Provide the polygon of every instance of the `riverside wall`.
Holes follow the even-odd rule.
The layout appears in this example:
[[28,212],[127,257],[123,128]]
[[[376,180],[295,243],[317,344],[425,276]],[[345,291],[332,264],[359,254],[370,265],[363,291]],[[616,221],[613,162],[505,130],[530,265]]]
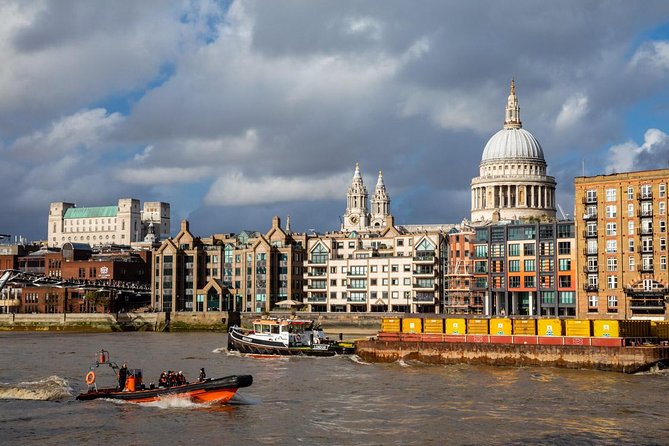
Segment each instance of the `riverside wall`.
[[500,344],[417,342],[403,341],[386,341],[375,339],[356,341],[356,354],[367,362],[392,362],[400,360],[414,360],[430,364],[463,364],[509,366],[544,366],[577,369],[590,369],[631,373],[646,370],[658,363],[667,363],[669,359],[669,346],[611,347],[548,345]]
[[[213,312],[174,312],[169,314],[160,312],[154,313],[129,313],[78,313],[56,314],[0,314],[0,331],[77,331],[100,332],[131,331],[227,331],[228,327],[233,325],[250,326],[253,320],[261,316],[257,313]],[[392,314],[378,313],[373,314],[284,312],[271,312],[271,317],[309,319],[317,321],[329,337],[334,338],[339,337],[356,338],[374,335],[378,332],[382,317],[387,317]]]

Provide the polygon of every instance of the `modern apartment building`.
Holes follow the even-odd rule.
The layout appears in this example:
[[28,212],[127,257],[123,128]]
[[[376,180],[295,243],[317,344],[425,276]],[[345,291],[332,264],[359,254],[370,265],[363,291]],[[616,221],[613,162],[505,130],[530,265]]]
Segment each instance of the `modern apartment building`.
[[303,291],[302,267],[305,255],[306,235],[295,234],[280,227],[280,218],[274,217],[270,230],[265,235],[255,231],[243,231],[238,234],[216,234],[209,238],[197,238],[190,232],[188,221],[181,222],[181,230],[175,237],[165,240],[154,253],[154,266],[152,274],[152,306],[163,311],[236,311],[259,312],[274,310],[277,303],[286,300],[302,301]]
[[338,232],[309,237],[307,243],[305,303],[309,311],[322,312],[380,312],[387,311],[439,313],[443,300],[442,263],[446,249],[445,237],[441,231],[409,232],[400,227],[390,226],[379,233]]
[[584,318],[664,318],[667,314],[667,301],[669,297],[669,277],[667,269],[667,186],[669,182],[669,169],[654,170],[575,178],[575,198],[577,241],[580,251],[578,258],[579,281],[583,299],[579,300],[578,316]]
[[93,207],[76,207],[74,203],[54,202],[50,204],[48,223],[48,235],[47,242],[49,247],[60,247],[69,242],[74,243],[86,243],[91,246],[108,245],[129,245],[135,242],[142,242],[147,235],[152,234],[159,239],[167,238],[170,233],[170,204],[160,202],[146,202],[140,209],[140,200],[129,198],[119,200],[117,205]]
[[528,223],[494,224],[475,228],[474,251],[474,277],[473,290],[484,293],[483,306],[485,315],[514,315],[559,316],[572,317],[576,315],[577,300],[576,291],[576,243],[574,223],[570,221],[547,223]]

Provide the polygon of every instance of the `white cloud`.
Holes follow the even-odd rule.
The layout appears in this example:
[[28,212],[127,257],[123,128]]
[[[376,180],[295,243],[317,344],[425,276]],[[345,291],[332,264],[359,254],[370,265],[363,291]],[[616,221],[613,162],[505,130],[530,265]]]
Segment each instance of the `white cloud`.
[[609,162],[606,167],[606,173],[665,168],[666,168],[669,161],[669,135],[658,129],[652,128],[646,131],[644,135],[644,141],[640,146],[632,141],[613,146],[609,150]]
[[576,124],[585,117],[588,111],[588,98],[584,94],[580,93],[566,99],[562,106],[561,110],[556,119],[555,125],[558,130],[564,130]]
[[43,159],[58,158],[71,151],[82,148],[96,150],[105,145],[108,137],[124,119],[120,113],[108,113],[104,108],[97,108],[92,110],[83,110],[52,123],[47,130],[38,130],[28,135],[18,138],[10,148],[15,157],[24,158],[38,157]]
[[665,70],[669,69],[669,41],[652,41],[644,44],[637,50],[631,59],[630,64],[633,67],[645,67]]
[[212,205],[257,205],[302,200],[310,201],[336,198],[340,199],[350,181],[350,173],[345,173],[328,176],[323,178],[299,177],[272,177],[248,178],[238,171],[218,178],[212,185],[205,198],[205,203]]

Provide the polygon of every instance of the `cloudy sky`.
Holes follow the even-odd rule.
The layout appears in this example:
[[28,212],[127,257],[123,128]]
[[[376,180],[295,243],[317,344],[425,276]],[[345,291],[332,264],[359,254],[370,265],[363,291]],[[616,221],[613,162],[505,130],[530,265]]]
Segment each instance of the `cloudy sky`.
[[368,189],[372,190],[381,169],[392,201],[391,208],[398,224],[453,223],[469,216],[469,186],[488,138],[501,128],[510,78],[515,77],[523,124],[542,143],[550,173],[558,179],[558,201],[568,214],[573,210],[573,176],[667,167],[669,142],[669,2],[589,1],[247,1],[60,1],[0,0],[0,233],[45,239],[50,201],[69,201],[81,206],[111,205],[122,197],[171,202],[174,232],[184,217],[199,236],[250,229],[268,230],[272,215],[291,216],[293,230],[338,229],[355,163],[359,161]]

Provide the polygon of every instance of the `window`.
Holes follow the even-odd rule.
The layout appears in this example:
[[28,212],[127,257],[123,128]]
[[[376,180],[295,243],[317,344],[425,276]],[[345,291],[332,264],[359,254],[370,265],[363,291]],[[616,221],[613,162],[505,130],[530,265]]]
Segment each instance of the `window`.
[[571,259],[559,259],[559,271],[570,271],[571,269]]
[[575,228],[574,224],[558,224],[557,227],[557,238],[573,238],[575,235]]
[[635,248],[635,244],[634,239],[630,238],[628,241],[628,244],[629,252],[634,252]]
[[611,276],[608,276],[608,289],[616,289],[617,287],[617,276],[613,275],[609,275]]
[[607,240],[606,243],[606,252],[610,253],[614,253],[617,252],[617,241],[615,240]]
[[404,285],[411,285],[411,278],[404,278]]
[[660,238],[659,242],[660,250],[661,251],[666,251],[666,238]]
[[652,198],[652,194],[651,185],[642,185],[640,188],[641,198],[648,199],[648,198]]
[[659,184],[658,188],[659,196],[660,198],[664,198],[666,194],[666,185],[664,184]]
[[617,235],[617,225],[616,223],[608,222],[610,223],[606,223],[606,235],[609,236],[613,236]]
[[665,271],[667,270],[667,257],[665,256],[661,256],[660,259],[660,270]]
[[520,276],[509,276],[509,288],[519,288],[520,286]]
[[535,243],[527,243],[523,245],[523,252],[525,256],[530,256],[535,255],[536,250],[535,247]]
[[536,286],[535,283],[535,276],[524,276],[524,287],[529,288],[533,288]]
[[634,222],[635,221],[632,220],[628,221],[628,235],[634,235]]
[[634,198],[634,190],[632,186],[628,186],[627,191],[627,199],[629,200],[633,200]]
[[376,273],[378,269],[377,266],[378,265],[372,265],[370,268],[372,273]]
[[662,201],[658,203],[658,208],[659,212],[661,215],[665,214],[666,208],[666,202]]
[[606,218],[615,218],[617,214],[617,206],[615,205],[607,205],[606,208]]
[[475,257],[478,258],[487,258],[487,251],[488,246],[486,245],[476,245],[475,248]]
[[590,203],[596,202],[597,198],[596,190],[587,190],[586,193],[586,201]]
[[618,305],[618,301],[616,296],[610,295],[608,296],[607,297],[607,304],[608,308],[616,308]]
[[571,253],[571,242],[558,242],[558,254],[561,255],[567,255]]
[[589,222],[586,227],[586,237],[596,237],[597,235],[597,224],[593,222]]
[[629,270],[630,271],[635,271],[635,260],[633,256],[630,256],[628,260]]
[[592,308],[596,308],[598,305],[598,300],[597,296],[588,296],[588,306]]
[[509,260],[509,264],[508,271],[511,272],[519,272],[520,270],[520,261],[518,260]]
[[314,249],[311,254],[311,262],[315,264],[323,264],[327,263],[328,254],[326,249],[319,243]]
[[628,204],[627,207],[627,213],[628,217],[633,217],[634,215],[634,204]]
[[391,272],[398,272],[399,270],[398,266],[397,264],[393,264],[392,266],[391,264]]
[[664,220],[660,220],[659,223],[659,231],[663,233],[666,232],[666,221]]
[[606,189],[606,201],[609,202],[616,201],[616,189],[612,188],[608,188],[610,189]]
[[607,271],[617,271],[617,259],[615,258],[608,258],[607,261]]
[[532,272],[536,271],[536,261],[534,260],[525,260],[524,263],[524,271],[527,272]]
[[567,275],[560,275],[559,278],[559,286],[562,288],[570,288],[571,286],[571,276]]
[[510,244],[509,247],[508,255],[511,256],[519,256],[520,254],[520,245],[518,244]]
[[572,305],[575,304],[575,292],[573,291],[561,291],[557,294],[559,294],[559,303],[562,304]]

